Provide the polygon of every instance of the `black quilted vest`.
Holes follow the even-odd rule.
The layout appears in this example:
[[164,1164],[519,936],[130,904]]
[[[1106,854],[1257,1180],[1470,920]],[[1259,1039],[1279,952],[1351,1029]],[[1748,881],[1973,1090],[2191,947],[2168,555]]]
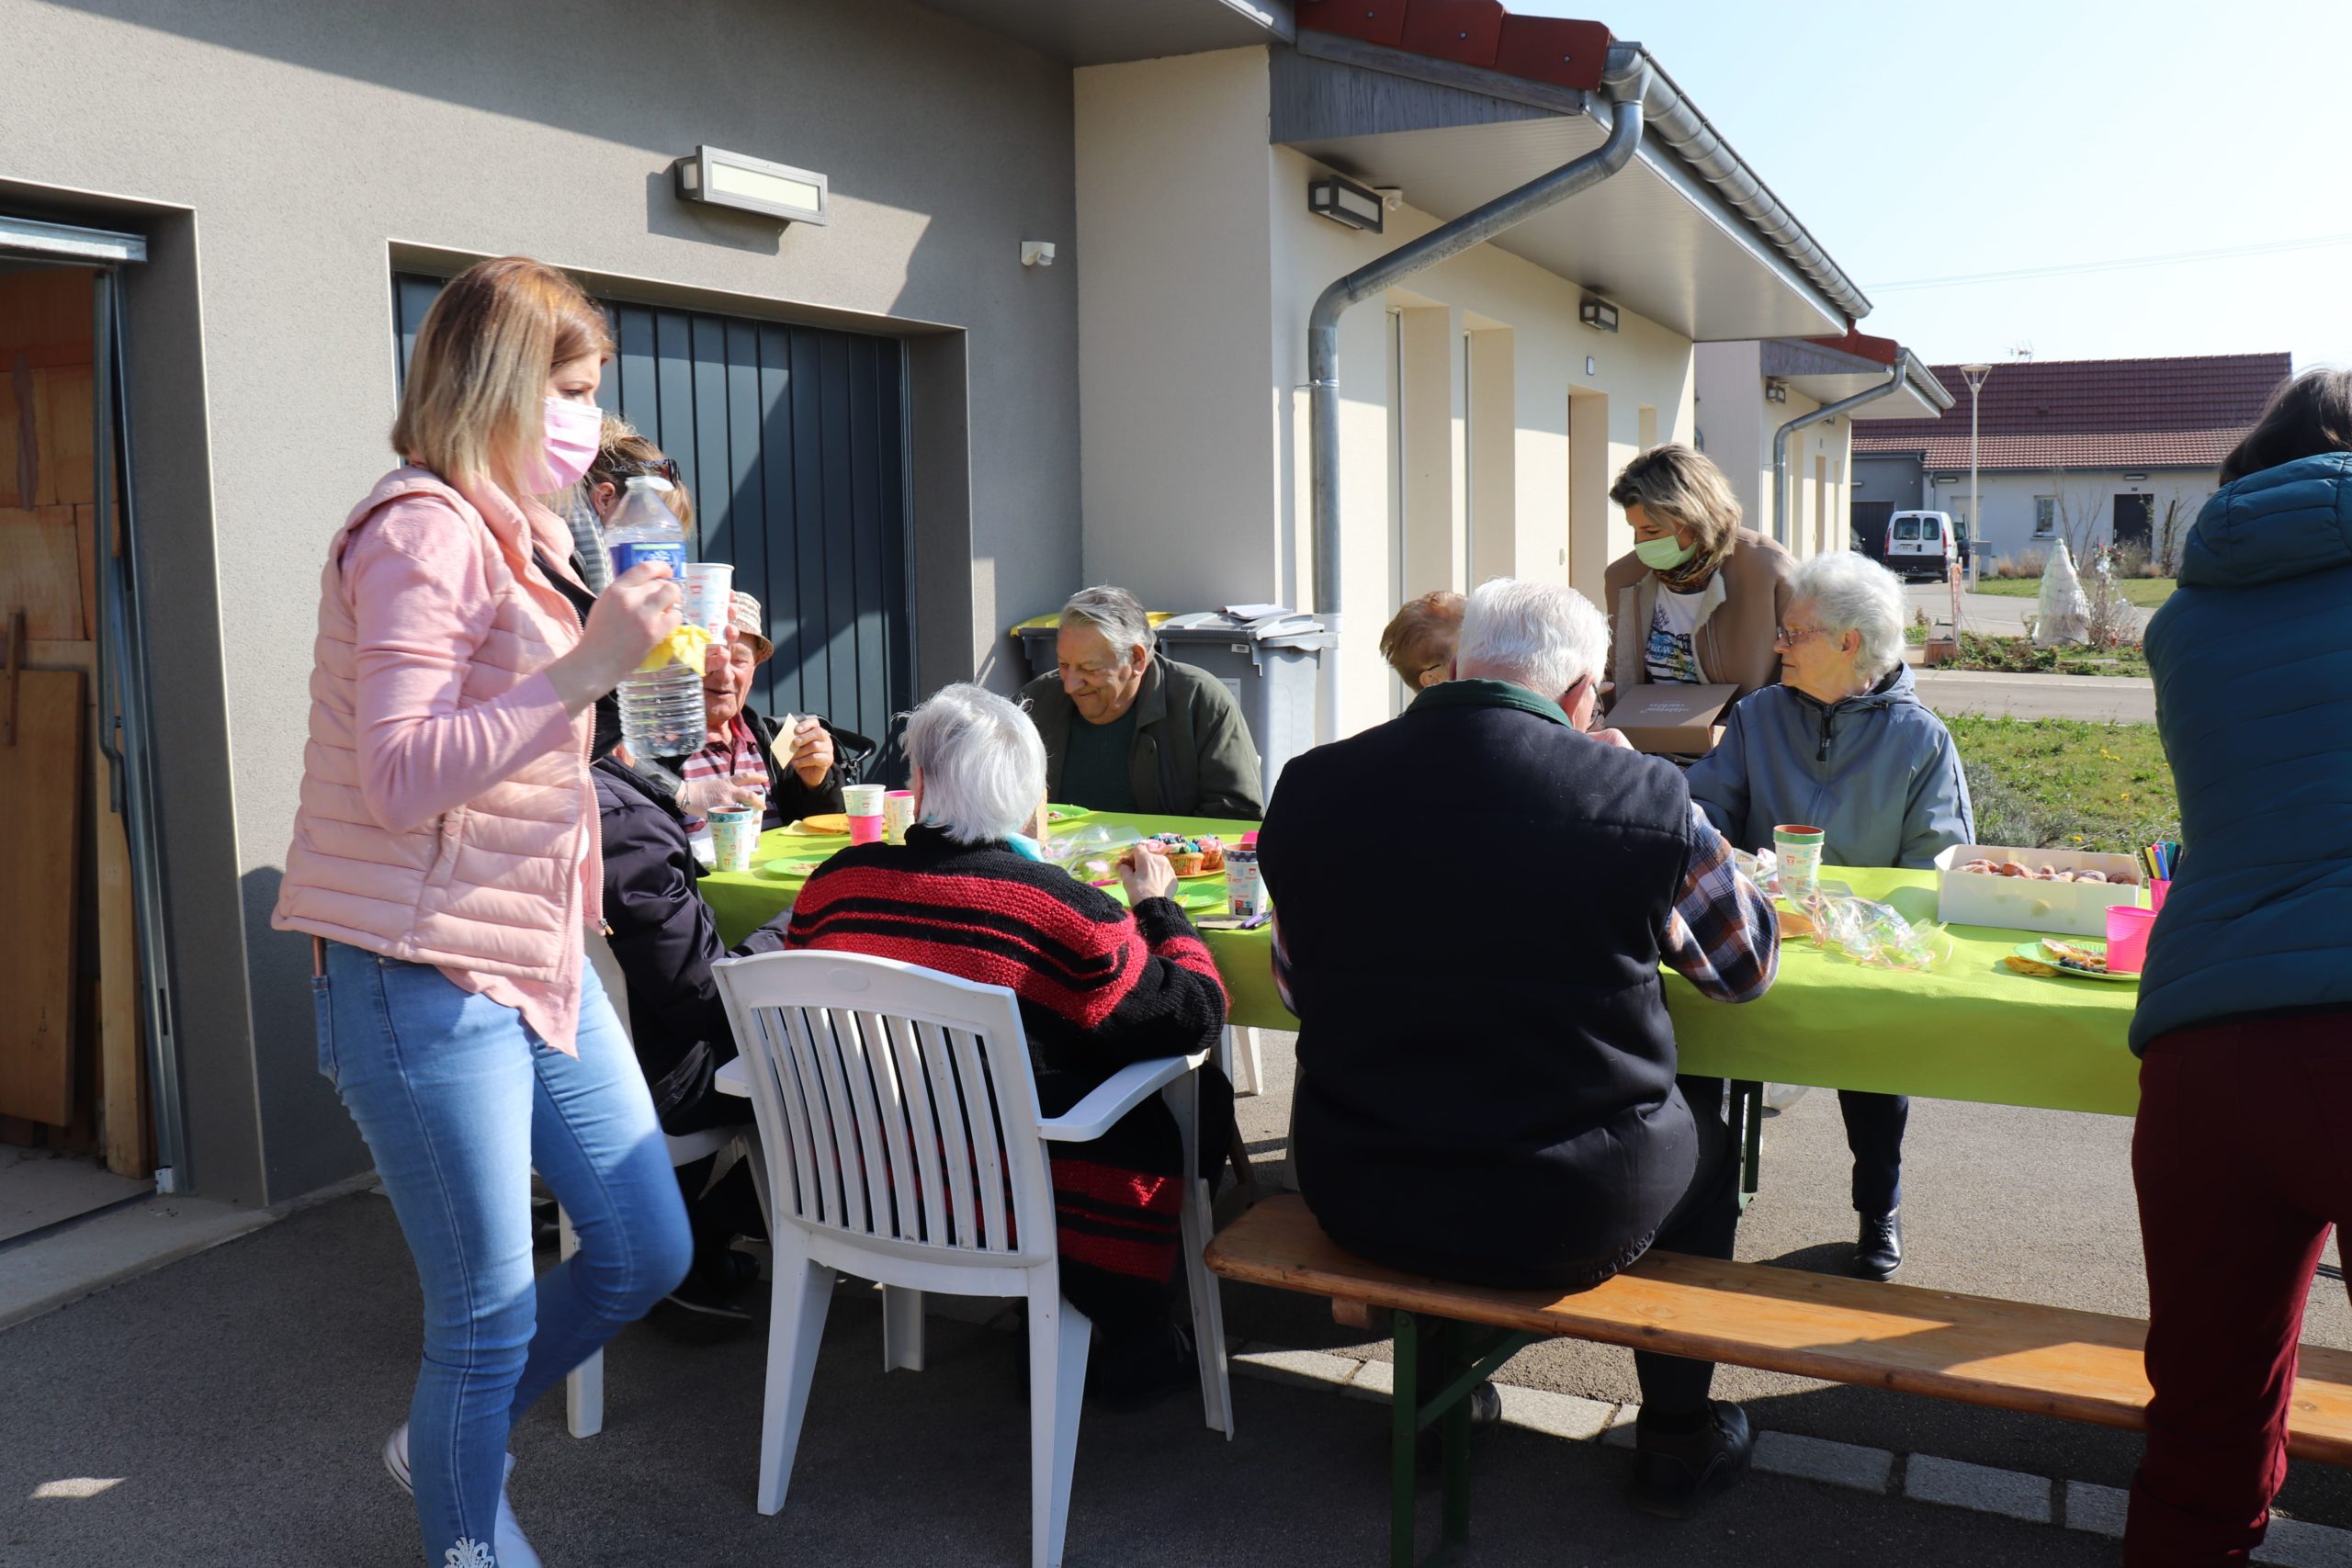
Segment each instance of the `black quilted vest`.
[[1267,814],[1260,846],[1303,1022],[1294,1156],[1304,1196],[1333,1239],[1368,1258],[1464,1280],[1501,1284],[1586,1283],[1638,1257],[1690,1181],[1697,1152],[1690,1113],[1675,1087],[1676,1047],[1660,986],[1658,941],[1688,867],[1691,807],[1677,768],[1576,734],[1555,705],[1501,682],[1453,682],[1426,690],[1398,719],[1290,761]]

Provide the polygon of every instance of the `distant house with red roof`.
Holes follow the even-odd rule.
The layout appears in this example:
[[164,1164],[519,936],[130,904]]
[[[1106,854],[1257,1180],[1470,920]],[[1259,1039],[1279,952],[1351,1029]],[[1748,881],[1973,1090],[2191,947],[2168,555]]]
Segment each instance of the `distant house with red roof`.
[[[2177,536],[2215,487],[2220,461],[2254,423],[2270,395],[2292,372],[2290,354],[2263,354],[1995,364],[1978,394],[1976,446],[1984,540],[1989,563],[2069,537],[2076,547],[2112,541],[2163,553],[2168,520]],[[1858,539],[1894,511],[1924,508],[1966,517],[1970,498],[1971,400],[1959,365],[1935,365],[1931,373],[1957,400],[1941,419],[1882,420],[1854,428],[1851,517]]]

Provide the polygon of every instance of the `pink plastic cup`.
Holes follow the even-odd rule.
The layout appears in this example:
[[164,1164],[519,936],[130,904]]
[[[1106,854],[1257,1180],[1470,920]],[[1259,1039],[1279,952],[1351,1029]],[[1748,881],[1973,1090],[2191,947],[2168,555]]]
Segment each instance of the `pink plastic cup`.
[[2115,905],[2107,909],[2108,961],[2109,972],[2119,974],[2139,974],[2144,967],[2148,942],[2156,912],[2126,905]]
[[2150,882],[2151,903],[2151,913],[2161,911],[2169,890],[2170,879],[2154,879]]

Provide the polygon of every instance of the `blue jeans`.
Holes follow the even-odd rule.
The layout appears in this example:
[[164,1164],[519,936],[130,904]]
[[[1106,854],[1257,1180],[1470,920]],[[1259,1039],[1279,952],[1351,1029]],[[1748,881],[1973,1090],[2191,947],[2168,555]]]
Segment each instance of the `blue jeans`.
[[[456,1544],[492,1542],[511,1425],[546,1391],[677,1285],[691,1264],[691,1239],[682,1198],[639,1066],[594,971],[584,964],[577,1059],[546,1045],[514,1010],[461,989],[435,970],[329,942],[323,976],[314,980],[321,1066],[362,1131],[416,1264],[424,1300],[424,1358],[410,1412],[408,1455],[427,1562],[438,1565]],[[571,1258],[535,1278],[529,1177],[536,1167],[573,1222],[580,1247]]]

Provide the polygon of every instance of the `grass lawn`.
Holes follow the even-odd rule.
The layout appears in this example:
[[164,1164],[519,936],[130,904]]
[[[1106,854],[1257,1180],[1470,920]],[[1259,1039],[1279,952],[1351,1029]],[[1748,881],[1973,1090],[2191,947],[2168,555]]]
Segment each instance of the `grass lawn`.
[[1947,717],[1967,773],[1981,843],[2024,847],[2047,847],[2127,853],[2152,841],[2181,838],[2178,809],[2170,770],[2153,726],[2054,719],[2026,720],[1974,716]]
[[[2154,608],[2170,597],[2177,586],[2177,580],[2169,578],[2153,579],[2127,578],[2119,580],[2129,604],[2144,608]],[[2041,580],[2039,576],[2029,578],[1982,578],[1973,592],[1998,596],[2036,598],[2041,591]]]

